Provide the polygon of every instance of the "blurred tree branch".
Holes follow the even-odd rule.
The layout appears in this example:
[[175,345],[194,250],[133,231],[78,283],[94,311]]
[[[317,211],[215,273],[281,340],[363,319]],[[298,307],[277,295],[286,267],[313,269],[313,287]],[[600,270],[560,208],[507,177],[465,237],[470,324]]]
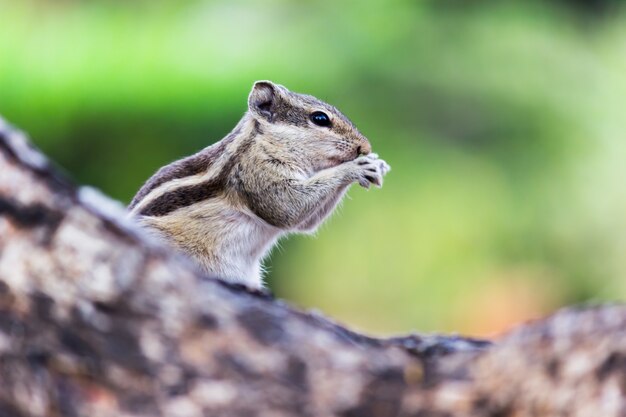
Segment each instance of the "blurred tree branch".
[[255,293],[201,275],[186,260],[155,244],[125,220],[123,209],[94,190],[74,187],[19,133],[0,121],[0,416],[423,416],[626,416],[626,306],[620,305],[564,310],[547,319],[522,326],[493,345],[484,341],[436,335],[379,339],[357,334],[320,316],[295,310],[268,295]]

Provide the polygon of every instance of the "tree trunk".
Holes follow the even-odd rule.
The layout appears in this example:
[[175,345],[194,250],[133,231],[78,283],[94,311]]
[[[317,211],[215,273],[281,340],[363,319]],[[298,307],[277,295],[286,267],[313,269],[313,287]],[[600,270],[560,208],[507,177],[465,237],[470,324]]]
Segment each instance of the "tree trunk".
[[126,219],[123,208],[91,188],[73,186],[25,138],[0,120],[0,416],[181,416],[268,417],[309,416],[314,417],[581,416],[597,417],[626,416],[626,305],[566,309],[546,319],[522,326],[494,343],[450,336],[418,335],[389,339],[379,339],[357,334],[318,315],[297,310],[267,295],[203,276],[189,261],[154,242]]

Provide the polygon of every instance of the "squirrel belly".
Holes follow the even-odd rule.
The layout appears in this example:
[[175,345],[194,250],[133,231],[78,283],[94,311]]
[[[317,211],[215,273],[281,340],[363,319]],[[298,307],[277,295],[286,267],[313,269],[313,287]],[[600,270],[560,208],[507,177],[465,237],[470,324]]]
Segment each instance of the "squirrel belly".
[[193,259],[211,276],[257,288],[262,288],[262,261],[280,236],[294,232],[313,232],[332,212],[351,184],[356,182],[367,189],[372,184],[381,186],[383,177],[390,167],[374,153],[368,141],[345,116],[333,107],[313,97],[292,92],[282,86],[265,81],[255,83],[249,97],[248,111],[232,132],[222,140],[189,157],[174,162],[158,170],[139,191],[129,206],[130,216],[156,236],[179,249]]
[[269,251],[283,230],[265,223],[253,214],[236,208],[229,204],[224,197],[217,197],[200,203],[181,208],[166,216],[140,216],[139,221],[141,225],[151,230],[164,241],[174,245],[195,260],[209,275],[229,281],[241,283],[256,288],[263,287],[261,263],[265,255]]

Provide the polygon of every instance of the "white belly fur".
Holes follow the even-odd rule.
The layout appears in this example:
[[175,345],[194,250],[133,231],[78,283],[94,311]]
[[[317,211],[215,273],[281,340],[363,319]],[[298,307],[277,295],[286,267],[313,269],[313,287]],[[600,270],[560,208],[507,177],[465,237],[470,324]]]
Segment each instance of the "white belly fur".
[[144,217],[139,220],[143,224],[157,229],[165,240],[181,249],[197,261],[210,275],[233,282],[243,283],[256,288],[263,287],[261,262],[281,233],[281,230],[268,224],[245,208],[231,206],[225,198],[214,198],[178,210],[162,217]]

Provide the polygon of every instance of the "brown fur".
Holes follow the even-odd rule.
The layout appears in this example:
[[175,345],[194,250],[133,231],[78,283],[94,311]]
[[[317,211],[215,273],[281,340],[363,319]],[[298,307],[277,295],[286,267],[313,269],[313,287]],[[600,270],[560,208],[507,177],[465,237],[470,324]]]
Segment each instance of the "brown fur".
[[140,200],[144,198],[150,191],[167,182],[176,179],[198,174],[203,171],[208,169],[210,165],[224,150],[228,143],[232,142],[238,133],[236,128],[232,133],[222,140],[212,145],[193,155],[163,167],[142,186],[129,205],[129,209],[134,208]]
[[[224,139],[193,156],[174,163],[158,171],[137,194],[130,207],[141,223],[194,258],[211,273],[219,277],[257,287],[262,286],[260,262],[280,235],[291,232],[313,231],[333,210],[351,183],[358,182],[361,186],[382,185],[382,178],[389,168],[386,163],[370,152],[371,148],[367,140],[346,117],[335,108],[311,96],[294,93],[279,85],[264,81],[256,83],[249,97],[249,109],[234,131]],[[331,127],[316,126],[309,117],[314,111],[324,111],[331,119]]]

